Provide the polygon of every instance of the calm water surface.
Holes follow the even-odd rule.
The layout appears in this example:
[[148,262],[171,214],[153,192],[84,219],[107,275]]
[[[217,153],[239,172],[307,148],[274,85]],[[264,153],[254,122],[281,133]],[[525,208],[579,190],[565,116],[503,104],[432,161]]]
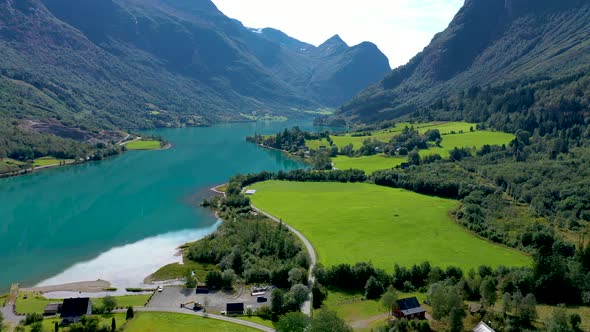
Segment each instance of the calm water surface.
[[[304,167],[300,162],[290,159],[279,152],[266,150],[244,141],[245,136],[255,133],[273,133],[293,123],[270,123],[227,124],[204,128],[166,129],[152,132],[164,137],[173,144],[173,149],[162,151],[130,152],[105,161],[43,171],[31,175],[0,180],[0,290],[6,290],[11,282],[20,282],[25,285],[45,284],[85,280],[105,279],[121,285],[140,281],[157,267],[179,259],[173,257],[175,247],[184,242],[195,240],[213,231],[218,223],[209,211],[195,206],[208,192],[209,187],[226,181],[232,174],[271,170],[287,170]],[[311,125],[303,125],[302,128],[312,129]]]

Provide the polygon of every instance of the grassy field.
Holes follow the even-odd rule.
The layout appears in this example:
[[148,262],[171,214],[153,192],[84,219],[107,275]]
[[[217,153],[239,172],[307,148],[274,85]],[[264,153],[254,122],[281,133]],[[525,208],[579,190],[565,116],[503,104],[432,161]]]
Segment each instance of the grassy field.
[[352,158],[345,156],[339,156],[332,158],[335,167],[342,170],[351,169],[357,169],[364,170],[368,175],[378,170],[391,169],[407,161],[407,157],[389,157],[382,154],[377,155]]
[[[111,327],[112,318],[114,317],[116,322],[117,327],[119,328],[123,327],[126,322],[125,318],[125,314],[121,314],[117,313],[118,314],[107,314],[99,316],[100,320],[100,326],[106,326]],[[54,331],[54,323],[56,322],[60,323],[62,319],[56,318],[43,319],[43,331]],[[31,331],[31,327],[27,326],[25,330],[27,332]],[[60,331],[68,331],[67,327],[64,329],[60,328]]]
[[[443,140],[440,147],[431,147],[428,149],[420,150],[420,155],[425,156],[434,154],[438,154],[445,158],[449,158],[449,151],[456,147],[463,148],[471,148],[475,151],[485,145],[498,145],[507,144],[514,139],[514,135],[500,132],[482,131],[468,132],[460,134],[446,134],[442,136]],[[353,168],[363,170],[369,174],[377,170],[390,169],[402,164],[407,161],[407,157],[398,156],[394,157],[388,157],[383,154],[353,158],[345,156],[338,156],[333,158],[334,166],[339,169],[348,169]]]
[[258,331],[257,330],[243,326],[217,320],[183,314],[163,313],[139,313],[133,320],[128,322],[124,330],[126,332],[182,332],[203,331],[220,332],[227,331],[227,332]]
[[394,263],[407,266],[427,261],[436,266],[446,267],[450,265],[459,266],[465,270],[482,265],[496,266],[500,265],[513,266],[529,265],[531,261],[529,257],[517,251],[492,244],[476,237],[459,226],[450,219],[448,212],[457,205],[456,201],[426,196],[403,190],[362,183],[353,184],[333,183],[307,183],[268,181],[251,186],[258,191],[251,199],[255,205],[282,219],[299,230],[309,239],[319,255],[319,261],[328,266],[342,263],[371,262],[376,266],[392,272]]
[[185,277],[189,271],[194,271],[196,277],[200,282],[204,282],[206,276],[209,271],[215,271],[220,269],[216,265],[204,264],[199,263],[189,260],[185,255],[183,259],[183,264],[178,263],[174,263],[166,265],[162,267],[145,279],[150,282],[157,281],[162,281],[179,279]]
[[152,140],[138,140],[127,143],[126,146],[128,150],[157,150],[161,148],[161,146],[160,141]]
[[[151,296],[147,294],[141,294],[139,295],[134,295],[114,296],[115,300],[116,298],[117,306],[120,307],[125,307],[132,306],[143,307],[149,298]],[[99,299],[92,301],[95,303],[101,303],[101,299]]]
[[36,159],[35,159],[33,164],[35,167],[53,165],[59,164],[59,163],[64,161],[67,162],[71,162],[74,160],[69,160],[59,159],[52,157],[48,156],[50,157],[44,157]]
[[[323,307],[329,310],[336,312],[339,317],[355,327],[355,331],[370,331],[381,326],[385,326],[386,318],[383,317],[387,312],[379,300],[365,300],[363,294],[351,294],[342,292],[330,291],[328,297],[324,302]],[[406,293],[398,292],[398,298],[417,297],[422,305],[427,295],[422,293]]]
[[[20,292],[16,304],[16,311],[23,314],[30,313],[43,313],[45,306],[50,303],[58,303],[63,301],[60,299],[48,299],[37,293],[27,292]],[[117,306],[121,307],[134,306],[144,306],[150,296],[142,294],[143,295],[136,295],[114,296],[117,302]],[[102,303],[100,298],[92,299],[92,300],[95,305],[101,305]]]
[[274,325],[272,321],[263,319],[257,316],[253,316],[249,317],[248,316],[244,316],[242,317],[237,317],[238,319],[251,322],[269,327],[274,328]]
[[19,166],[26,165],[26,163],[18,161],[13,159],[7,158],[0,158],[0,174],[19,170]]
[[50,303],[55,303],[62,302],[62,300],[50,299],[45,298],[41,294],[30,292],[20,292],[16,301],[16,312],[20,314],[35,313],[43,313],[45,306]]
[[[342,147],[352,143],[355,149],[360,148],[366,139],[375,139],[384,142],[389,142],[392,137],[397,135],[407,127],[413,127],[421,133],[423,133],[430,129],[438,129],[443,136],[452,132],[458,133],[462,131],[463,132],[468,133],[472,127],[475,128],[475,124],[464,122],[434,122],[430,123],[422,123],[418,124],[402,123],[398,123],[395,127],[381,130],[370,131],[371,136],[353,136],[349,133],[344,135],[330,135],[334,142],[338,147]],[[319,146],[329,146],[328,142],[324,139],[322,140],[314,140],[306,141],[306,145],[311,149],[319,149]]]

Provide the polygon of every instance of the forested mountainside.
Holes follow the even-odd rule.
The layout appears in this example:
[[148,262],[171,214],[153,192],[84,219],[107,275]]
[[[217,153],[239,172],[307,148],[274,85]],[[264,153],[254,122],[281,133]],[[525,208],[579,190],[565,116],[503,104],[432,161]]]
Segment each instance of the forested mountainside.
[[[336,106],[370,84],[380,79],[389,69],[387,58],[372,44],[364,43],[351,48],[339,39],[317,47],[298,48],[283,41],[292,40],[296,44],[307,45],[276,31],[274,35],[267,30],[253,30],[223,15],[210,0],[187,1],[165,0],[0,0],[0,138],[0,158],[8,156],[23,159],[23,150],[38,157],[48,150],[59,150],[65,144],[39,149],[38,141],[56,135],[64,139],[96,143],[115,141],[119,138],[112,130],[169,126],[200,125],[223,121],[242,120],[267,114],[296,116],[301,109]],[[68,156],[78,155],[71,150]]]
[[[584,94],[589,91],[576,82],[588,73],[590,61],[590,2],[581,0],[565,0],[561,1],[543,0],[467,0],[447,29],[435,36],[430,44],[407,64],[392,71],[380,82],[363,91],[341,108],[338,118],[361,122],[377,122],[402,116],[418,110],[422,111],[430,109],[445,110],[444,115],[434,112],[432,116],[449,117],[448,110],[444,105],[446,99],[458,100],[459,109],[472,113],[475,121],[487,120],[495,112],[519,112],[524,109],[573,110],[578,106],[569,104],[568,97],[575,98],[574,104],[585,101]],[[461,104],[461,99],[467,94],[470,98],[479,93],[483,98],[472,108]],[[525,105],[514,101],[514,95],[525,94]],[[486,90],[484,98],[481,89]],[[479,109],[483,104],[486,110]],[[489,98],[496,99],[493,104]]]

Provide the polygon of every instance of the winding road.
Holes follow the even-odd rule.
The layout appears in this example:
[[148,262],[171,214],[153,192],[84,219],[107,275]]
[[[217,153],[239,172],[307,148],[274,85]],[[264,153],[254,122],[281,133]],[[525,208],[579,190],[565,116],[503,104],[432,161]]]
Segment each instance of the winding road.
[[[317,256],[313,247],[307,238],[306,238],[297,230],[289,225],[285,223],[281,220],[262,210],[251,204],[251,206],[254,210],[264,215],[274,221],[280,223],[282,223],[302,241],[305,245],[311,259],[309,271],[309,275],[308,286],[312,287],[315,281],[315,277],[313,274],[313,272],[317,263]],[[302,306],[301,310],[305,315],[311,316],[312,300],[312,296],[310,291],[308,298]]]

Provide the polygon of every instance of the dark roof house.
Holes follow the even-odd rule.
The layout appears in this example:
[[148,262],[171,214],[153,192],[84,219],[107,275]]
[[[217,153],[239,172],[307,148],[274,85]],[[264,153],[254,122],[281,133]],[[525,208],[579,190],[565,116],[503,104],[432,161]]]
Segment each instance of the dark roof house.
[[396,317],[401,318],[405,318],[412,319],[416,318],[421,319],[425,319],[425,315],[426,313],[425,309],[420,306],[419,302],[415,296],[410,298],[406,298],[397,300],[397,305],[393,309],[393,313]]
[[90,315],[92,312],[92,303],[89,298],[72,298],[64,300],[61,310],[61,317],[64,323],[73,323],[79,321],[80,318],[85,315]]
[[226,306],[226,314],[229,315],[243,315],[245,310],[244,309],[244,303],[227,303]]

